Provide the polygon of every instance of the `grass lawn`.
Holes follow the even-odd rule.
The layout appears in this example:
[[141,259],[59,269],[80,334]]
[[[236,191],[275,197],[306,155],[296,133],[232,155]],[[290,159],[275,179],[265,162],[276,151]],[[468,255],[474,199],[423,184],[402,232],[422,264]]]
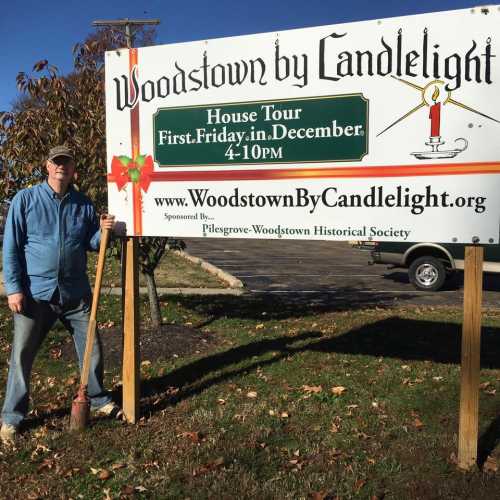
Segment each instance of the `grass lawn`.
[[[155,280],[158,287],[193,288],[227,288],[228,285],[214,276],[207,272],[198,265],[192,263],[172,252],[167,252],[163,256],[155,271]],[[107,256],[103,279],[103,286],[120,286],[120,263],[116,258]],[[90,282],[94,282],[97,257],[97,253],[88,253],[89,260],[88,265]],[[144,276],[140,273],[139,281],[141,286],[146,286]]]
[[[193,288],[227,288],[228,285],[214,276],[207,272],[198,265],[192,263],[172,252],[167,252],[162,258],[155,272],[155,279],[158,287]],[[106,261],[103,282],[103,287],[115,286],[120,287],[120,265],[119,261],[108,254]],[[97,253],[88,252],[88,262],[89,278],[92,285],[95,279],[95,274],[97,259]],[[140,286],[146,286],[144,276],[140,272]],[[0,251],[0,272],[2,269],[1,249]]]
[[[467,474],[457,471],[454,461],[457,448],[461,311],[447,308],[348,309],[331,303],[252,297],[167,297],[161,302],[165,325],[160,333],[148,329],[146,300],[142,300],[142,378],[141,421],[135,426],[103,419],[94,419],[90,428],[74,435],[68,431],[70,401],[77,387],[77,372],[67,334],[57,329],[46,342],[33,371],[32,411],[15,450],[0,449],[0,496],[11,498],[169,498],[328,499],[342,498],[385,499],[498,499],[500,472],[494,472],[500,457],[500,311],[488,311],[484,317],[480,404],[480,460],[484,468]],[[112,349],[121,343],[116,325],[119,319],[118,297],[104,297],[99,319],[107,360],[106,380],[117,399],[121,396],[119,358]],[[0,385],[2,398],[6,379],[11,320],[3,302],[0,312]]]

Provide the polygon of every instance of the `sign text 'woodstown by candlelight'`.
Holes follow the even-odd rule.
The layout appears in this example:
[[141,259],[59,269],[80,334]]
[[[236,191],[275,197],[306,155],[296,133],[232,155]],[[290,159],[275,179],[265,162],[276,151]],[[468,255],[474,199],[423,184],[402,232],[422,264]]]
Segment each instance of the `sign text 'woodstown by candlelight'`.
[[126,223],[128,235],[194,237],[292,238],[333,240],[370,239],[376,240],[499,243],[500,203],[500,67],[498,27],[500,20],[500,8],[470,9],[141,48],[106,52],[106,110],[109,210]]

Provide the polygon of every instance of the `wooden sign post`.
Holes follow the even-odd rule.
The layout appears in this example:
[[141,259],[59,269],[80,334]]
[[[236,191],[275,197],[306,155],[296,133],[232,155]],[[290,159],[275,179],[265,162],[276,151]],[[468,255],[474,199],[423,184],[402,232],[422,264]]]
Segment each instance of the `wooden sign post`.
[[124,416],[129,423],[137,423],[139,412],[139,394],[140,378],[139,367],[140,361],[139,338],[139,302],[138,257],[138,239],[131,236],[123,247],[125,249],[125,257],[123,261],[125,265],[124,277],[125,277],[123,308],[123,331],[124,335],[123,350],[123,371],[122,375],[123,407]]
[[483,266],[483,247],[469,246],[465,250],[464,287],[464,308],[461,355],[461,381],[458,452],[458,465],[461,469],[468,470],[473,467],[477,460],[479,397],[480,357],[481,323],[482,286]]

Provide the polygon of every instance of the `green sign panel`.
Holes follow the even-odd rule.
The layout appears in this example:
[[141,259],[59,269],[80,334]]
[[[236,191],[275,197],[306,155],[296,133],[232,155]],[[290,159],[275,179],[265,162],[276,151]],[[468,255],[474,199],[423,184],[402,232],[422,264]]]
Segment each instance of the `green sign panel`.
[[311,98],[209,105],[159,109],[153,118],[155,161],[161,166],[202,166],[236,164],[293,163],[361,160],[368,151],[368,101],[360,94]]

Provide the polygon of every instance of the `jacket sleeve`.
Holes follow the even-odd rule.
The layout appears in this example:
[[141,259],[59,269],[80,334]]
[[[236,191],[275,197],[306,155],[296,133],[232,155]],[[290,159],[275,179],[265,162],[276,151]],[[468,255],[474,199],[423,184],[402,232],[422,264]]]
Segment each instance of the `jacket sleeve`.
[[94,207],[90,202],[89,204],[89,212],[90,210],[89,218],[90,222],[89,229],[88,233],[87,250],[95,251],[99,250],[100,241],[101,237],[101,233],[99,220]]
[[19,192],[13,199],[9,208],[4,232],[3,247],[3,271],[5,290],[7,295],[11,295],[15,293],[25,293],[23,285],[25,276],[25,262],[23,254],[26,237],[25,205],[23,197]]

